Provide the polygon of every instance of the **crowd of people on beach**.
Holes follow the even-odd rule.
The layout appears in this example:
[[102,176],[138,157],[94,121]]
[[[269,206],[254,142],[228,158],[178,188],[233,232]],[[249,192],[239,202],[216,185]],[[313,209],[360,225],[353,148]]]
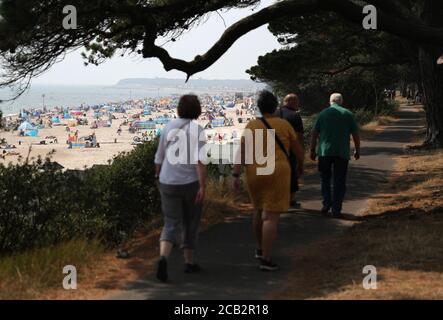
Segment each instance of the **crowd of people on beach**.
[[[249,120],[245,130],[251,133],[252,141],[247,141],[247,133],[242,134],[241,144],[236,161],[232,168],[233,188],[238,192],[242,182],[242,172],[244,172],[247,191],[254,208],[253,227],[257,243],[257,247],[253,255],[257,260],[261,271],[275,271],[279,268],[272,258],[273,247],[277,236],[280,215],[300,206],[296,196],[299,189],[298,180],[303,175],[305,154],[303,121],[300,115],[300,101],[296,94],[288,94],[280,107],[276,96],[268,91],[261,91],[256,104],[262,116]],[[155,177],[158,181],[161,197],[164,225],[160,238],[160,257],[157,264],[157,279],[163,282],[168,281],[168,260],[174,247],[179,245],[184,249],[185,273],[195,273],[203,270],[196,262],[194,256],[206,192],[207,170],[205,163],[201,157],[205,142],[198,138],[205,129],[194,122],[201,116],[202,110],[199,98],[194,95],[186,95],[180,98],[177,108],[178,118],[168,123],[162,132],[155,158]],[[317,161],[321,179],[321,189],[323,200],[323,207],[319,209],[323,214],[335,218],[342,218],[342,207],[346,192],[346,182],[348,167],[351,156],[350,138],[353,137],[355,148],[354,157],[357,161],[360,157],[360,143],[359,128],[352,112],[343,107],[343,97],[340,93],[331,94],[329,106],[320,113],[313,129],[309,155],[313,161]],[[266,151],[273,153],[273,171],[263,174],[264,166],[262,161],[255,156],[251,162],[246,161],[247,156],[246,151],[250,144],[257,146],[257,141]],[[177,153],[176,144],[180,143],[180,138],[185,137],[184,145],[189,146],[187,161],[181,162],[171,161],[170,156]],[[193,157],[195,161],[188,161]]]
[[[98,147],[101,143],[94,143],[89,137],[94,136],[96,131],[104,132],[103,128],[115,128],[115,135],[109,134],[100,134],[101,139],[108,139],[108,141],[101,141],[103,145],[110,144],[112,140],[116,144],[121,139],[131,145],[135,145],[156,139],[168,122],[177,119],[176,108],[179,98],[176,94],[168,97],[156,98],[148,98],[117,103],[110,103],[92,106],[83,105],[73,108],[56,107],[51,109],[46,107],[21,109],[18,114],[5,115],[3,119],[5,131],[13,133],[17,131],[21,142],[27,141],[31,144],[50,144],[45,137],[36,142],[41,132],[49,133],[43,130],[64,127],[66,137],[60,136],[60,129],[50,135],[58,135],[57,141],[65,141],[68,149],[80,149],[94,147]],[[217,94],[205,94],[200,97],[202,101],[202,113],[198,120],[204,125],[209,139],[213,139],[212,144],[224,144],[231,143],[238,138],[237,129],[238,124],[243,124],[253,118],[255,110],[255,103],[253,94],[235,93],[221,93]],[[135,136],[130,139],[123,133],[126,131]],[[86,125],[92,131],[84,133]],[[79,129],[83,134],[79,136]]]

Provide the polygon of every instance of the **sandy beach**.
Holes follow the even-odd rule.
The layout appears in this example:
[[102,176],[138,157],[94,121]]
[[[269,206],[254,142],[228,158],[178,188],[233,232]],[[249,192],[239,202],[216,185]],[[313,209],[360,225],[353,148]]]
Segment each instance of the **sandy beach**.
[[[69,121],[61,120],[61,125],[39,129],[37,137],[21,137],[19,131],[0,131],[0,140],[5,138],[7,145],[17,147],[12,149],[3,147],[0,151],[0,164],[17,164],[20,158],[26,159],[29,154],[29,159],[34,160],[40,157],[44,158],[50,154],[51,160],[57,162],[66,169],[81,170],[96,165],[105,165],[115,156],[122,152],[129,152],[135,147],[134,138],[143,136],[142,132],[131,133],[128,126],[123,123],[136,114],[143,114],[143,110],[134,108],[124,113],[112,113],[113,118],[111,127],[100,127],[96,129],[90,128],[95,120],[93,110],[86,112],[87,125],[66,126],[62,123]],[[240,136],[247,122],[252,116],[244,111],[243,118],[243,123],[239,123],[237,112],[240,113],[242,105],[238,103],[235,107],[224,110],[226,118],[232,119],[234,125],[205,130],[207,137],[209,137],[208,143],[227,144],[231,138],[234,132],[236,136]],[[73,135],[77,130],[79,138],[89,136],[95,133],[100,148],[75,148],[70,149],[67,143],[68,135]],[[167,114],[172,120],[176,114],[175,110],[161,110],[161,112],[154,112],[148,116],[141,116],[140,120],[145,122]],[[210,121],[203,114],[198,123],[204,127]],[[215,142],[209,138],[222,135],[226,137],[224,141]],[[164,125],[155,126],[160,130]],[[120,135],[117,131],[121,127]],[[102,119],[108,118],[105,115]],[[46,144],[41,144],[44,140]],[[69,132],[66,131],[69,126]]]

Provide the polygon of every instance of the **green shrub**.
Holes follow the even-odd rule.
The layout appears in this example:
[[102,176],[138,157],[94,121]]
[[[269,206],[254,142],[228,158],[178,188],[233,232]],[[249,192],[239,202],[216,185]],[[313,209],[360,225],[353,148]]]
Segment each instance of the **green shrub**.
[[29,248],[29,247],[55,243],[60,236],[55,224],[58,220],[63,220],[63,216],[68,215],[70,211],[70,202],[62,191],[66,188],[66,181],[64,176],[59,172],[51,170],[43,170],[43,164],[41,159],[34,164],[25,164],[8,167],[0,166],[0,252],[7,251],[15,251]]
[[379,113],[380,116],[390,116],[394,115],[399,108],[399,104],[400,105],[398,101],[386,100],[382,103]]
[[107,223],[102,233],[107,243],[118,243],[123,240],[151,215],[159,211],[160,207],[160,200],[155,177],[154,157],[157,145],[154,143],[147,143],[136,147],[131,153],[124,153],[114,158],[112,165],[103,167],[94,168],[86,171],[84,183],[87,187],[83,189],[88,191],[89,195],[84,194],[82,198],[94,205],[90,206],[84,203],[84,207],[97,214]]
[[112,160],[110,166],[99,166],[86,170],[82,176],[63,173],[49,165],[49,158],[44,161],[40,159],[33,164],[23,163],[6,167],[0,164],[0,253],[22,251],[27,249],[55,244],[77,238],[101,239],[106,245],[115,245],[126,239],[140,224],[159,211],[160,201],[154,177],[154,168],[153,161],[157,143],[148,143],[136,147],[132,152],[119,155]]

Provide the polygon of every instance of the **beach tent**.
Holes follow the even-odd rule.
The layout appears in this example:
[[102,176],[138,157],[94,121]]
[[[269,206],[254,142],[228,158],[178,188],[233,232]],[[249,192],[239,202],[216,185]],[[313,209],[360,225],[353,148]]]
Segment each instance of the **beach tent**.
[[24,134],[25,136],[34,137],[38,136],[38,132],[39,132],[37,128],[27,121],[24,121],[18,128],[19,131],[24,131]]
[[38,129],[33,129],[35,130],[29,130],[25,131],[25,136],[32,137],[37,137],[39,132]]
[[72,119],[72,116],[68,113],[64,113],[64,119]]
[[55,124],[60,124],[61,122],[60,118],[58,117],[52,117],[51,120],[52,123]]
[[22,131],[30,130],[34,130],[35,128],[32,124],[27,121],[24,121],[18,128],[18,130],[24,130]]

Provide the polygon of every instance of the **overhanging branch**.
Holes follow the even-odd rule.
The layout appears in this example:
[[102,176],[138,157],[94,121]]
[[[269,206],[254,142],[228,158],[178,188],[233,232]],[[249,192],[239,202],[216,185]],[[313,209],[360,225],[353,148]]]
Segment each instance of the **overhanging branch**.
[[172,58],[166,50],[154,44],[155,38],[149,37],[145,42],[142,55],[146,58],[156,57],[163,63],[166,72],[174,69],[187,73],[187,80],[193,75],[206,69],[216,62],[222,55],[226,53],[233,44],[240,38],[247,33],[260,27],[274,20],[288,15],[288,12],[300,15],[313,12],[318,8],[316,0],[310,1],[288,1],[280,2],[265,8],[256,13],[249,16],[239,21],[227,29],[221,37],[205,54],[197,56],[192,61],[188,61]]

